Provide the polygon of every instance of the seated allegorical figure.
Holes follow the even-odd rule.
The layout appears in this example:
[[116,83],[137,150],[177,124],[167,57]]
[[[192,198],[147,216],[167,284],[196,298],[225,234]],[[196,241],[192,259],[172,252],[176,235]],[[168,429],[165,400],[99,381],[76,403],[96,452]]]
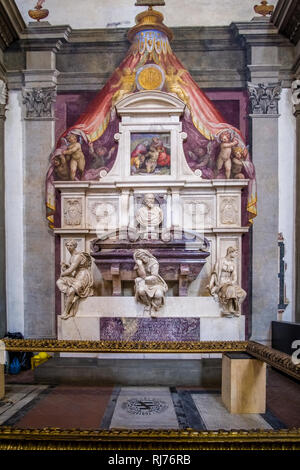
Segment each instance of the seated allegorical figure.
[[164,303],[165,293],[167,292],[168,288],[167,284],[159,274],[159,264],[157,260],[148,250],[139,249],[134,252],[135,267],[134,268],[137,272],[137,277],[135,280],[135,299],[145,305],[146,309],[150,314],[152,316],[154,316],[152,310],[156,311],[160,309]]
[[236,248],[230,246],[227,250],[226,256],[217,261],[212,272],[210,282],[208,288],[212,297],[217,297],[222,308],[223,315],[229,317],[236,316],[240,316],[241,312],[241,305],[247,294],[237,283],[237,276],[235,260],[238,252]]
[[66,299],[64,312],[60,319],[67,319],[76,315],[79,300],[93,295],[93,278],[91,270],[92,262],[91,256],[88,253],[76,251],[77,243],[75,240],[70,240],[65,244],[71,256],[70,259],[70,264],[62,263],[61,268],[62,268],[60,277],[57,281],[57,286],[61,292],[66,295]]

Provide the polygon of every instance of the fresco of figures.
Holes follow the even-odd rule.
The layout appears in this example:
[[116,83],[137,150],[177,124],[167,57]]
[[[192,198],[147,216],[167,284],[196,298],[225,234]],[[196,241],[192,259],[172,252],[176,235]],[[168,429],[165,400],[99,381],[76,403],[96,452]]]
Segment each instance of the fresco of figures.
[[131,175],[169,175],[171,166],[170,147],[170,134],[168,133],[153,134],[147,133],[131,133]]

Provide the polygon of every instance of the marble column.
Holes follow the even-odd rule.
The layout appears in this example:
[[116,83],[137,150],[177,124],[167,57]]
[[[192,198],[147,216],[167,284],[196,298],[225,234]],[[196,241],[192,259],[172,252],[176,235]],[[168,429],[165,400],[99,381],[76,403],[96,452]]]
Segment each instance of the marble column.
[[296,201],[295,228],[295,295],[295,321],[300,323],[300,79],[298,79],[293,82],[292,86],[293,94],[294,114],[296,119],[296,130],[297,134],[296,137],[297,141],[296,148]]
[[28,338],[49,338],[56,337],[55,310],[55,241],[52,231],[48,226],[46,218],[45,199],[45,179],[49,163],[49,157],[55,145],[55,122],[53,105],[56,99],[56,90],[58,73],[55,68],[55,54],[51,51],[29,51],[27,55],[27,69],[24,73],[25,85],[23,89],[25,158],[24,165],[24,336]]
[[6,332],[6,285],[5,278],[6,280],[5,245],[5,192],[4,169],[4,152],[5,130],[5,116],[7,101],[7,88],[6,83],[2,80],[0,80],[0,338],[4,336]]
[[281,88],[279,84],[257,84],[248,83],[251,104],[252,144],[252,156],[256,171],[258,193],[257,216],[254,220],[253,229],[253,258],[252,271],[253,275],[252,310],[252,334],[251,339],[262,343],[269,344],[271,337],[271,321],[277,320],[278,302],[278,237],[279,203],[278,158],[278,102],[280,98]]

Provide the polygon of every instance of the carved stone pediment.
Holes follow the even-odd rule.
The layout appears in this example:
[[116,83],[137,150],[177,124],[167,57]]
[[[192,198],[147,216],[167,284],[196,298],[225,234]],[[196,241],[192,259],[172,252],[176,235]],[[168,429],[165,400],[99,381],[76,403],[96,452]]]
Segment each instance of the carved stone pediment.
[[172,94],[153,90],[151,91],[144,91],[137,93],[130,94],[118,102],[116,105],[117,113],[121,116],[143,114],[143,116],[159,114],[162,115],[167,115],[171,113],[175,115],[182,115],[186,105],[176,96]]

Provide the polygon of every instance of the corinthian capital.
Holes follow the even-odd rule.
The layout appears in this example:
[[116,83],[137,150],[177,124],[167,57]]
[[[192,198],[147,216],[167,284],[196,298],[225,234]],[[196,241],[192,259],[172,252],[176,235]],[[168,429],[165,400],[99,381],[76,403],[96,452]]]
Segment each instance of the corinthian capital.
[[292,83],[292,98],[293,108],[294,114],[299,113],[300,103],[300,79],[295,79]]
[[26,107],[26,117],[35,119],[42,118],[53,118],[53,104],[56,99],[56,90],[54,86],[50,88],[41,88],[23,89],[23,103]]
[[7,87],[6,83],[2,80],[0,78],[0,105],[6,106],[8,99],[8,94]]
[[254,84],[248,81],[248,90],[250,99],[251,109],[251,114],[261,114],[266,115],[278,114],[278,104],[282,90],[281,83],[265,84],[262,83],[258,84]]

